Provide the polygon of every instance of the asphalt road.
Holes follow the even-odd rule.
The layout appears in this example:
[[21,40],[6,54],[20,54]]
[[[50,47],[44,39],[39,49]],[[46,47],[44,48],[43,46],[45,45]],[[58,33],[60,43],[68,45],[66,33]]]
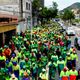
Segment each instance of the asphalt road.
[[[80,51],[78,49],[77,51],[78,59],[78,63],[75,64],[77,64],[76,67],[77,71],[80,67]],[[75,37],[76,36],[72,37],[71,38],[72,43],[70,44],[74,45],[74,41]]]
[[[73,29],[76,33],[76,35],[72,37],[71,38],[72,43],[70,44],[74,45],[74,40],[76,36],[79,37],[80,37],[80,27],[76,26],[72,26]],[[78,50],[77,49],[78,61],[76,68],[78,70],[80,67],[80,51]]]

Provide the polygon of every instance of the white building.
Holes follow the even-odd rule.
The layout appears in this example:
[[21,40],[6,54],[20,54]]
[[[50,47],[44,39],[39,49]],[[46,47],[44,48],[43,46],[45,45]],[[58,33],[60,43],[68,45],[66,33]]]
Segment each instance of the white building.
[[80,9],[74,9],[72,10],[75,16],[75,19],[80,19]]
[[[31,28],[32,26],[32,0],[23,0],[23,17],[24,21],[20,21],[17,28],[17,32],[19,32],[23,31],[24,32],[27,28]],[[21,16],[20,8],[20,0],[0,0],[0,13],[1,13],[7,14],[14,15],[18,16],[19,21],[21,18],[20,14]]]

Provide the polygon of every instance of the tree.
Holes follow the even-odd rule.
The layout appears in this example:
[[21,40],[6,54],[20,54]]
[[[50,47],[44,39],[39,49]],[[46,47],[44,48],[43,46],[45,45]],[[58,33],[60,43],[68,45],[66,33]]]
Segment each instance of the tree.
[[57,9],[58,5],[57,3],[53,1],[52,7],[54,10]]
[[39,14],[39,18],[41,21],[42,22],[43,22],[43,18],[48,21],[49,20],[56,17],[57,15],[58,10],[57,7],[58,6],[56,2],[53,2],[53,3],[52,7],[49,8],[45,7],[40,10]]
[[32,5],[32,14],[33,16],[37,15],[38,12],[40,8],[40,4],[39,0],[33,0]]
[[65,10],[62,18],[64,21],[70,21],[71,23],[71,20],[75,18],[75,17],[74,13],[70,10],[66,9],[68,10]]

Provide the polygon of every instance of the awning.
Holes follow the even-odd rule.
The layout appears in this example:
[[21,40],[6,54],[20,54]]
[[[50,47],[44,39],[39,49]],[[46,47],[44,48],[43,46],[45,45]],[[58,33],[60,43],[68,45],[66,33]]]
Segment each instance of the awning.
[[17,16],[13,15],[0,13],[0,18],[19,18]]
[[12,25],[8,26],[0,26],[0,33],[1,33],[13,30],[15,29],[16,31],[16,25]]

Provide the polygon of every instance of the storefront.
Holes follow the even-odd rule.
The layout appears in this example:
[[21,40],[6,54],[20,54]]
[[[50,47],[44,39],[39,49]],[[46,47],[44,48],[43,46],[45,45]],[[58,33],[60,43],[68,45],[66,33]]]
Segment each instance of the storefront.
[[4,44],[8,44],[10,40],[12,37],[12,35],[16,34],[16,29],[18,22],[17,17],[12,15],[8,15],[0,14],[0,47],[4,45]]
[[0,26],[0,46],[3,46],[3,44],[8,44],[10,40],[12,37],[12,35],[16,34],[16,25],[12,26],[12,25],[8,26]]

